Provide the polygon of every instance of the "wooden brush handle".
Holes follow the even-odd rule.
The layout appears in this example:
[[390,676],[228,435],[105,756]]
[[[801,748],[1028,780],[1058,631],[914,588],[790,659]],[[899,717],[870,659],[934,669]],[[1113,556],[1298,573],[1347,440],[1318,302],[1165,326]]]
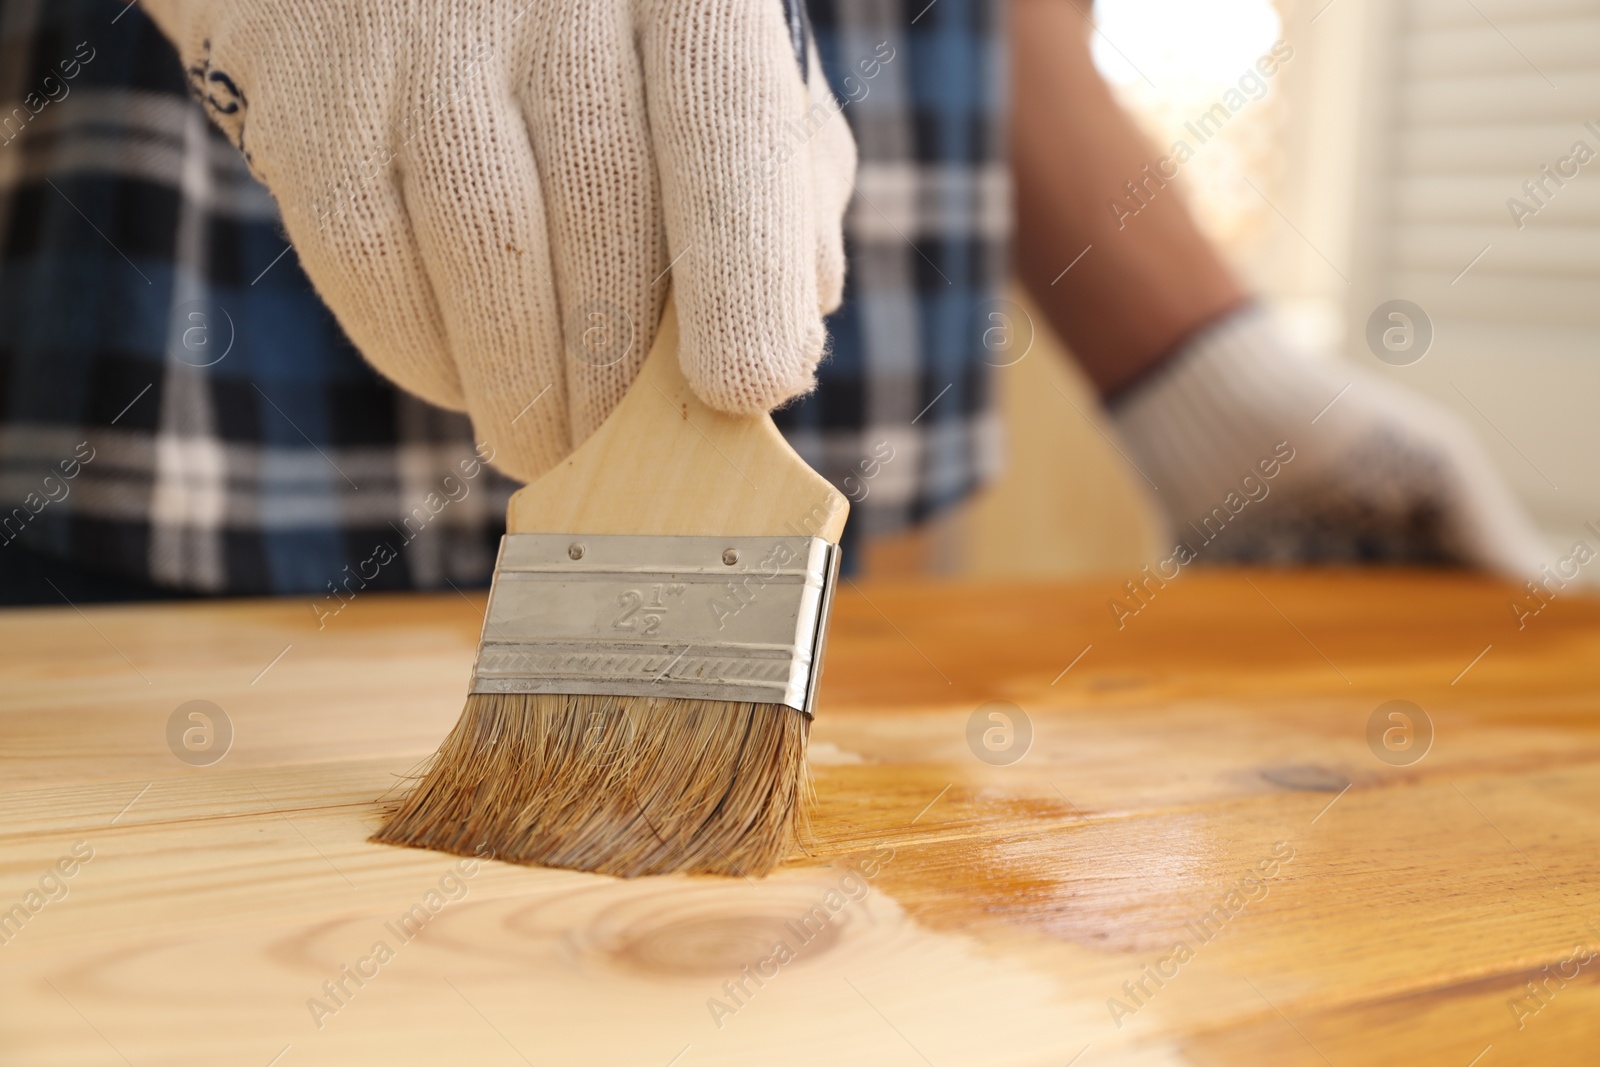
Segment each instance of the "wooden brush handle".
[[629,392],[595,433],[559,465],[512,496],[507,513],[510,533],[555,533],[726,536],[811,535],[837,543],[847,516],[849,502],[792,450],[768,415],[733,416],[712,409],[697,398],[682,375],[678,358],[678,331],[673,300],[669,295],[652,349]]

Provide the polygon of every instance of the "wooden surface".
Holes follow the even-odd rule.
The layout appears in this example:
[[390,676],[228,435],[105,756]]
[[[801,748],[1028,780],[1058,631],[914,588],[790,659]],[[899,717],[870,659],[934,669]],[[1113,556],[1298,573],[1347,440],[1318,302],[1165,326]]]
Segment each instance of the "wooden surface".
[[[375,798],[430,750],[457,715],[480,623],[481,598],[360,596],[321,630],[302,601],[13,612],[0,617],[0,907],[23,901],[61,858],[93,853],[0,949],[0,1063],[25,1065],[672,1064],[1101,1064],[1300,1065],[1593,1063],[1600,1024],[1600,959],[1554,971],[1600,946],[1599,603],[1564,594],[1518,631],[1503,586],[1448,576],[1184,572],[1118,631],[1107,605],[1119,581],[1053,586],[843,586],[812,746],[821,810],[817,853],[760,882],[678,878],[630,881],[485,863],[469,878],[446,879],[455,858],[367,845]],[[1411,767],[1380,762],[1365,739],[1372,710],[1395,698],[1416,702],[1437,728],[1431,750]],[[231,750],[211,767],[180,763],[165,740],[173,709],[196,698],[220,705],[235,729]],[[1008,767],[980,762],[966,740],[973,709],[995,699],[1021,706],[1035,730],[1028,755]],[[394,952],[319,1028],[308,1002],[382,940]],[[793,941],[795,954],[734,1010],[723,985],[771,958],[776,940]],[[1275,854],[1292,854],[1235,910],[1228,890]],[[1182,941],[1192,950],[1159,990],[1144,976]],[[419,903],[429,919],[407,943],[388,926]],[[1225,921],[1203,942],[1190,926],[1222,904]],[[803,947],[792,925],[820,907],[825,920]],[[1143,979],[1154,994],[1132,1002],[1123,985]]]
[[674,302],[669,298],[651,350],[628,393],[597,431],[559,465],[513,495],[508,510],[508,529],[518,533],[646,534],[700,536],[817,535],[837,544],[849,512],[847,500],[798,456],[777,429],[770,415],[732,416],[711,408],[697,397],[684,378],[677,357],[678,330]]

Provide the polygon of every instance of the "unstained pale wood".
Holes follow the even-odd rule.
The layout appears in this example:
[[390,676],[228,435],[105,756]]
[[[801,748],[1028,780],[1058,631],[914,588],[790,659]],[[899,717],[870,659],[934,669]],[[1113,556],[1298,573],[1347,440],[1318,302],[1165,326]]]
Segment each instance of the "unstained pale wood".
[[[485,862],[464,875],[453,857],[368,844],[378,797],[429,753],[459,712],[484,598],[359,595],[332,618],[292,601],[13,611],[0,616],[0,917],[45,886],[65,886],[0,943],[0,1064],[55,1065],[763,1064],[1104,1065],[1496,1065],[1593,1063],[1600,963],[1570,964],[1600,941],[1600,602],[1562,592],[1519,630],[1509,588],[1482,579],[1428,573],[1183,572],[1118,624],[1122,579],[1067,584],[843,585],[811,748],[820,806],[816,850],[762,881],[677,877],[628,881]],[[1409,767],[1379,761],[1366,740],[1372,712],[1395,698],[1416,702],[1435,727],[1432,749]],[[212,766],[187,766],[167,746],[168,719],[189,700],[211,700],[233,726],[233,746]],[[979,747],[991,700],[1033,729],[1026,755],[1007,766],[980,761],[968,737],[978,711]],[[1219,925],[1214,910],[1269,857],[1276,869]],[[67,859],[72,877],[44,881]],[[794,958],[772,964],[780,940]]]

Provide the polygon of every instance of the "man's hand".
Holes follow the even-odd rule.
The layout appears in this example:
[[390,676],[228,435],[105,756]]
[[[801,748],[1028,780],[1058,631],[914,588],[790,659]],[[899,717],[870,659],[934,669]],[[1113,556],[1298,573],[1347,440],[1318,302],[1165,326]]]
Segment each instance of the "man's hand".
[[272,191],[304,268],[354,343],[387,377],[436,404],[466,410],[506,471],[529,480],[555,464],[599,425],[628,388],[649,348],[670,281],[680,310],[682,367],[692,387],[711,405],[730,412],[764,412],[809,389],[825,343],[822,315],[840,302],[844,268],[841,225],[855,163],[854,144],[789,0],[357,0],[326,5],[276,0],[147,0],[150,13],[178,46],[196,94]]
[[1293,351],[1259,308],[1251,306],[1205,329],[1174,359],[1112,408],[1131,459],[1154,485],[1181,541],[1204,561],[1456,563],[1480,567],[1518,578],[1534,577],[1549,557],[1539,534],[1504,484],[1470,430],[1449,412],[1354,365],[1315,362]]
[[1111,405],[1133,461],[1155,487],[1179,542],[1205,560],[1459,562],[1521,576],[1536,573],[1546,553],[1540,537],[1467,428],[1448,412],[1354,367],[1314,364],[1291,350],[1195,225],[1177,189],[1162,192],[1125,225],[1105,205],[1159,158],[1095,70],[1087,39],[1091,26],[1073,6],[1049,0],[1021,0],[1011,6],[1014,67],[1012,147],[1017,186],[1019,274],[1049,320]]

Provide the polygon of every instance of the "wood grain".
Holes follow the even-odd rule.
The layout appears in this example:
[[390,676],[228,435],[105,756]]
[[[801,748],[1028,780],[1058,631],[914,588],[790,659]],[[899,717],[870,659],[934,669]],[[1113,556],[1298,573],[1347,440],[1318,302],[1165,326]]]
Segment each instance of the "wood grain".
[[[310,605],[289,601],[11,611],[0,626],[0,1064],[753,1064],[1442,1064],[1592,1063],[1599,1007],[1600,898],[1600,602],[1564,594],[1518,631],[1506,588],[1485,580],[1426,573],[1211,572],[1183,573],[1120,628],[1108,604],[1122,583],[842,586],[812,745],[821,816],[814,851],[763,882],[680,877],[631,881],[483,862],[464,874],[453,857],[368,845],[376,798],[427,754],[458,714],[483,608],[481,596],[359,596],[320,628]],[[1431,750],[1409,767],[1380,761],[1366,740],[1369,716],[1396,698],[1420,705],[1435,727]],[[167,746],[168,717],[188,700],[213,701],[233,725],[232,747],[211,766],[187,766]],[[974,710],[989,700],[1012,703],[1034,731],[1026,756],[1006,766],[981,762],[967,740]],[[65,859],[74,870],[20,926],[3,922]]]

